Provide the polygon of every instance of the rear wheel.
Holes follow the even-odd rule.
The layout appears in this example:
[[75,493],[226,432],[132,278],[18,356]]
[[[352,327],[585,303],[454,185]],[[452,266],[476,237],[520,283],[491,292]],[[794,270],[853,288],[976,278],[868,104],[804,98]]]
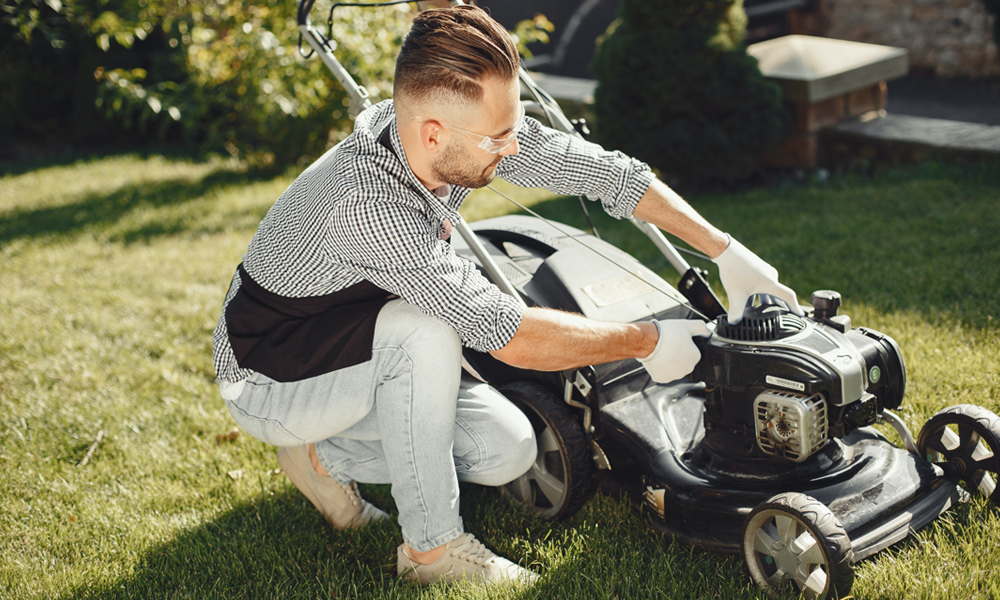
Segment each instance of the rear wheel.
[[852,587],[854,578],[853,553],[849,537],[838,519],[826,505],[811,497],[801,493],[783,493],[775,496],[755,508],[748,517],[744,528],[742,552],[752,579],[765,590],[776,590],[791,585],[807,599],[846,597]]
[[995,504],[1000,505],[1000,487],[997,482],[1000,475],[1000,417],[985,408],[973,405],[957,405],[938,411],[922,428],[918,437],[917,446],[923,456],[943,469],[947,475],[962,480],[972,493],[979,493],[988,498]]
[[581,507],[593,492],[592,462],[588,440],[574,411],[546,387],[528,382],[517,382],[503,387],[499,390],[524,412],[532,424],[536,437],[538,452],[534,464],[524,475],[504,486],[504,490],[517,501],[547,519],[560,519],[569,517]]

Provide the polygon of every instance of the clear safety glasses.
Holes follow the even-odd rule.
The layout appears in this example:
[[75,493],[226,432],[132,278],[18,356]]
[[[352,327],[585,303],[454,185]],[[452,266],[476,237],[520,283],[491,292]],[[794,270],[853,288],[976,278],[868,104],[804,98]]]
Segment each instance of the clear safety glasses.
[[477,147],[491,153],[497,154],[507,148],[515,141],[516,137],[524,122],[525,110],[523,104],[519,104],[519,116],[516,123],[511,131],[503,137],[498,138],[494,138],[463,129],[440,121],[441,125],[465,135],[470,141],[477,142]]

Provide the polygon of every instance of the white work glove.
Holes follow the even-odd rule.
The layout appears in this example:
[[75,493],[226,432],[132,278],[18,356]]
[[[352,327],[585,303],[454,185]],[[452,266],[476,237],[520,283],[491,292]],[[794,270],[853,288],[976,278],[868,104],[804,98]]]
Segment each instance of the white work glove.
[[738,323],[742,318],[747,301],[755,294],[769,294],[786,302],[795,314],[802,315],[795,293],[792,289],[778,282],[778,272],[731,236],[729,246],[713,261],[718,265],[721,282],[727,293],[729,299],[728,322],[732,324]]
[[666,383],[682,378],[690,373],[701,358],[701,352],[692,340],[692,336],[711,336],[705,322],[698,320],[673,319],[654,321],[659,333],[658,341],[652,353],[646,357],[638,359],[656,383]]

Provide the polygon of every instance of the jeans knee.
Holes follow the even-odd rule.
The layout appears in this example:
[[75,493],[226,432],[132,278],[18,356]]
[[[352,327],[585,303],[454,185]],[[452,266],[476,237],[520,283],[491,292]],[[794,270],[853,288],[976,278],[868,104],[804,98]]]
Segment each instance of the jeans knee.
[[462,346],[461,340],[454,328],[441,320],[425,314],[416,307],[402,300],[396,300],[386,306],[380,314],[376,329],[376,337],[382,339],[383,343],[391,345],[398,345],[416,352],[427,352],[429,348],[434,348],[434,354],[452,354],[460,358]]
[[435,351],[446,352],[460,355],[462,350],[462,341],[454,328],[446,323],[436,318],[429,316],[422,320],[419,327],[414,330],[414,334],[418,339],[419,345],[433,347]]
[[508,483],[519,477],[529,470],[534,463],[537,455],[537,444],[531,424],[523,414],[518,411],[514,415],[509,415],[502,421],[496,422],[490,432],[489,450],[475,466],[469,465],[471,470],[460,475],[461,480],[481,485],[500,486]]
[[535,462],[537,457],[537,441],[529,422],[527,426],[528,434],[519,438],[511,447],[511,470],[513,474],[507,481],[510,481],[519,477],[528,471]]

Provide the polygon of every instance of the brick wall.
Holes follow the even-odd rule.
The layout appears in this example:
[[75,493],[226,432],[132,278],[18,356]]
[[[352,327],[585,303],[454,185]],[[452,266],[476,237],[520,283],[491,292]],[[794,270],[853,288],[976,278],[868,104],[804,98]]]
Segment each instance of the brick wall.
[[993,23],[995,18],[986,8],[982,0],[818,0],[817,12],[805,16],[800,28],[828,37],[900,47],[908,49],[911,68],[944,76],[986,77],[1000,75],[1000,52],[993,37]]

